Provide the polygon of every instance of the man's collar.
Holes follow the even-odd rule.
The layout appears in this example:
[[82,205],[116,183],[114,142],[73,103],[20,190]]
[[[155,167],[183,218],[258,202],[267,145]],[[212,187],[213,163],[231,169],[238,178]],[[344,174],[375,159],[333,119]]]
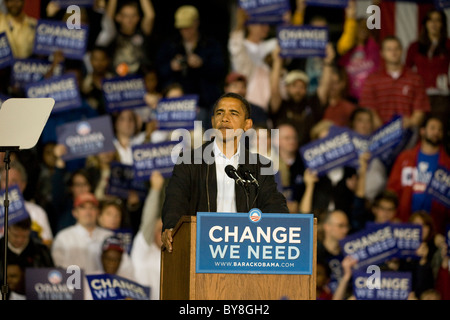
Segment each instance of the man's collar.
[[[214,139],[214,146],[213,153],[214,151],[214,156],[218,156],[223,158],[227,158],[228,159],[224,153],[222,152],[218,146],[216,139]],[[237,156],[238,158],[240,155],[240,142],[238,142],[237,150],[235,154],[232,157],[232,158]],[[224,143],[223,145],[225,145]]]

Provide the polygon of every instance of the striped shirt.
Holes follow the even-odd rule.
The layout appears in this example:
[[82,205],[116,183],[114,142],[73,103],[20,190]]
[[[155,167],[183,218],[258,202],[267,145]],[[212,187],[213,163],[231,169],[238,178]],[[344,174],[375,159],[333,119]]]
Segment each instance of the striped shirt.
[[427,113],[431,109],[429,100],[425,90],[422,78],[418,74],[407,68],[404,67],[398,78],[394,78],[383,69],[370,74],[364,83],[359,103],[360,106],[369,108],[377,112],[383,122],[386,123],[391,120],[393,116],[397,115],[410,117],[414,111],[419,110]]

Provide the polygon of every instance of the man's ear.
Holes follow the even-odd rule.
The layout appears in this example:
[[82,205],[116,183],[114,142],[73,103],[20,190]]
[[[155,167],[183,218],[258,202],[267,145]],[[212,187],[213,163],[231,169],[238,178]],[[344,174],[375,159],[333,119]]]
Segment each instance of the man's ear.
[[252,128],[253,126],[253,120],[249,118],[245,120],[244,132],[245,131],[246,131]]

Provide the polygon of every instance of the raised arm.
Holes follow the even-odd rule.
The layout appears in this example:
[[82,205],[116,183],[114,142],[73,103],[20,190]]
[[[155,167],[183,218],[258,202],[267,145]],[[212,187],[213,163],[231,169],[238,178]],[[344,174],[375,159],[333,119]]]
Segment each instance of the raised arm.
[[153,29],[155,17],[155,13],[153,5],[151,0],[140,0],[141,10],[142,8],[143,13],[143,17],[141,21],[141,29],[144,34],[148,36],[150,35]]

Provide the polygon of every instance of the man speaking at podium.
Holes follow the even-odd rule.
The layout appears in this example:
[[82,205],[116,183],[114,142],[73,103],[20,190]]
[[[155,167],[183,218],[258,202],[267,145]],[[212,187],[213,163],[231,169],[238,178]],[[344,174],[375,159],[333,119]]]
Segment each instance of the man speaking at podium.
[[205,143],[198,149],[189,152],[187,159],[181,154],[174,169],[166,190],[166,195],[162,210],[163,230],[162,236],[163,246],[167,248],[168,252],[172,252],[172,230],[183,215],[194,215],[198,212],[247,212],[253,208],[258,208],[264,213],[289,213],[285,198],[277,189],[273,170],[268,170],[271,164],[268,159],[256,154],[249,152],[242,140],[244,132],[252,128],[251,111],[250,105],[246,99],[236,93],[226,93],[219,98],[213,107],[212,126],[215,131],[215,138]]

